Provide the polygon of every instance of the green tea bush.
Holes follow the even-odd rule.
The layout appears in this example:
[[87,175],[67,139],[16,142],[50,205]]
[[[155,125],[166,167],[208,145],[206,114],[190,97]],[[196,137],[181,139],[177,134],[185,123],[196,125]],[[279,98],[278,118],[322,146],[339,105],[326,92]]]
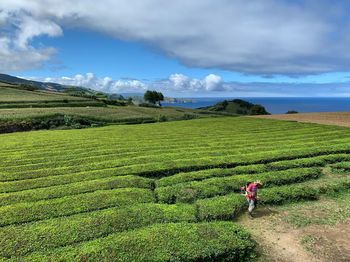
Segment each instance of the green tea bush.
[[158,200],[165,203],[186,202],[192,202],[197,199],[202,198],[211,197],[217,195],[222,195],[230,193],[230,192],[239,191],[240,187],[244,185],[249,181],[260,180],[263,182],[265,187],[270,187],[274,185],[280,185],[301,182],[306,180],[318,178],[322,174],[320,169],[316,168],[301,168],[297,169],[292,169],[281,171],[273,171],[264,173],[248,175],[240,175],[218,178],[212,178],[197,182],[193,182],[178,184],[173,186],[161,187],[156,188],[155,192],[156,192]]
[[227,219],[225,220],[231,219],[240,212],[245,205],[246,204],[246,200],[245,196],[244,196],[237,193],[205,199],[197,200],[195,204],[197,211],[199,221],[206,220]]
[[45,251],[49,249],[90,240],[105,236],[114,233],[147,226],[157,223],[184,222],[196,222],[195,209],[192,205],[139,204],[134,206],[118,208],[109,208],[109,209],[74,215],[69,217],[63,217],[35,222],[18,226],[8,226],[0,230],[0,257],[22,256],[35,251]]
[[0,194],[0,206],[12,204],[20,202],[30,202],[47,199],[58,198],[71,195],[76,195],[78,194],[92,192],[98,190],[104,190],[120,188],[145,188],[152,189],[154,181],[151,179],[141,177],[131,176],[126,176],[114,177],[97,180],[91,180],[87,181],[54,186],[41,188],[32,189],[9,193],[4,193]]
[[259,164],[257,165],[239,166],[232,168],[225,168],[227,169],[219,168],[196,171],[184,173],[179,173],[172,176],[160,178],[160,179],[156,181],[156,185],[160,187],[164,186],[168,186],[177,184],[192,181],[198,181],[213,177],[221,177],[233,175],[238,174],[249,174],[260,173],[268,170],[263,166],[265,165]]
[[50,251],[42,254],[36,254],[34,253],[25,259],[29,261],[141,261],[230,261],[251,261],[254,255],[254,250],[255,244],[248,233],[242,228],[230,222],[213,222],[209,223],[181,223],[159,224],[133,231],[108,236],[97,240],[84,243],[74,247],[68,247]]
[[25,203],[25,202],[7,206],[0,207],[0,226],[15,224],[63,216],[101,209],[110,207],[123,206],[139,203],[154,202],[152,191],[146,189],[132,188],[122,188],[124,189],[103,190],[71,196],[65,196],[67,197]]

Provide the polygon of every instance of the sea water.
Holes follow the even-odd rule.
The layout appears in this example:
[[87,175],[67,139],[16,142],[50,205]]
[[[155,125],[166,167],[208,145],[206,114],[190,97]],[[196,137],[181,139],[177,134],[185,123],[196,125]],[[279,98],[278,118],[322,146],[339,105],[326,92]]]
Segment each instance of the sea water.
[[[283,114],[289,111],[293,110],[301,113],[312,112],[331,112],[350,111],[350,97],[337,97],[327,98],[323,97],[321,98],[299,97],[274,97],[270,98],[254,97],[246,97],[242,98],[239,98],[251,102],[251,103],[263,105],[267,111],[273,114]],[[180,103],[162,103],[163,106],[173,106],[189,108],[196,108],[214,105],[215,104],[224,100],[231,100],[236,98],[227,98],[213,97],[211,98],[191,98],[192,102]]]

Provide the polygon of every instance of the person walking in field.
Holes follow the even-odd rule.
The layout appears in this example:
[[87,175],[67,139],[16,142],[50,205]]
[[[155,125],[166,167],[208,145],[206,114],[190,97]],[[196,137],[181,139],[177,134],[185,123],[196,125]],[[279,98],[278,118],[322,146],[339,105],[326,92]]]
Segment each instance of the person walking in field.
[[262,184],[259,180],[252,183],[249,183],[246,187],[246,198],[248,202],[248,215],[249,213],[250,217],[254,217],[252,213],[255,208],[257,204],[257,193],[258,189]]

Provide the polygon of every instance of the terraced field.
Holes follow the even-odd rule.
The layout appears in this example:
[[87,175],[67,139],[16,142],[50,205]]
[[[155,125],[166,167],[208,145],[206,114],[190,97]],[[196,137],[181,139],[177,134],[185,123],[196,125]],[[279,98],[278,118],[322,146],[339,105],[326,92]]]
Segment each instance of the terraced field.
[[104,104],[98,101],[90,99],[79,97],[70,96],[62,93],[51,92],[45,91],[30,91],[18,89],[11,85],[5,84],[0,82],[0,109],[7,108],[31,108],[60,107],[73,107],[96,106],[103,106]]
[[111,126],[84,130],[44,131],[0,135],[0,257],[5,261],[189,261],[211,260],[240,261],[250,260],[255,245],[247,231],[231,221],[245,208],[245,198],[239,194],[239,187],[249,180],[259,179],[265,184],[260,193],[260,203],[274,205],[293,201],[316,200],[322,195],[337,191],[349,192],[350,178],[344,170],[350,167],[350,129],[342,127],[249,118],[210,118],[195,120],[127,126]]

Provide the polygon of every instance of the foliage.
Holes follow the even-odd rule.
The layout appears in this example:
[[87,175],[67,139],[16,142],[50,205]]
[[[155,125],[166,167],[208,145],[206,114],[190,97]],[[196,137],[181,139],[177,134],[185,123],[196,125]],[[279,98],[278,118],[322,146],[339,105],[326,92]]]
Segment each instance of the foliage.
[[[218,220],[230,220],[239,215],[246,206],[245,197],[239,194],[240,187],[248,181],[259,179],[265,184],[258,192],[260,205],[280,205],[285,203],[319,199],[324,195],[335,195],[339,192],[349,192],[350,178],[344,173],[330,174],[331,168],[350,166],[350,141],[348,128],[250,118],[221,117],[129,126],[131,125],[109,126],[90,129],[43,131],[0,135],[0,260],[27,261],[158,261],[215,261],[252,259],[246,255],[252,252],[254,243],[246,232],[231,222],[223,222]],[[113,119],[115,112],[126,115],[130,113],[128,107],[104,108],[100,110],[84,108],[86,114]],[[65,124],[74,125],[71,108],[62,109]],[[162,108],[162,114],[154,113],[154,117],[165,115],[170,118],[168,108]],[[183,116],[185,112],[173,110],[173,118]],[[132,107],[138,110],[157,110],[150,108]]]
[[154,104],[158,103],[161,107],[160,101],[163,101],[164,99],[164,97],[162,93],[160,92],[147,90],[144,95],[144,100],[150,102],[148,103]]
[[241,175],[219,178],[212,178],[197,182],[184,183],[166,187],[160,187],[156,188],[156,192],[158,200],[165,203],[182,202],[192,202],[199,198],[211,197],[217,195],[229,194],[229,193],[234,191],[239,192],[240,186],[244,185],[248,181],[252,181],[259,180],[263,183],[265,187],[270,187],[274,185],[280,185],[298,182],[313,178],[318,178],[321,174],[320,170],[316,168],[305,168],[301,169],[291,169],[283,171],[275,171],[257,174],[255,175]]
[[87,242],[79,245],[74,249],[70,247],[56,250],[42,255],[38,254],[34,254],[28,257],[27,260],[40,261],[82,261],[96,261],[100,260],[119,261],[197,261],[201,260],[210,261],[250,261],[254,254],[253,249],[255,245],[247,232],[240,227],[230,222],[212,222],[210,223],[199,223],[195,224],[187,223],[180,223],[160,224],[138,230],[117,234],[113,234],[99,240]]
[[246,115],[267,115],[269,114],[266,110],[262,105],[254,104],[244,100],[240,99],[235,99],[230,101],[226,100],[223,101],[216,104],[215,105],[201,108],[201,109],[206,110],[218,112],[224,112],[233,114]]

